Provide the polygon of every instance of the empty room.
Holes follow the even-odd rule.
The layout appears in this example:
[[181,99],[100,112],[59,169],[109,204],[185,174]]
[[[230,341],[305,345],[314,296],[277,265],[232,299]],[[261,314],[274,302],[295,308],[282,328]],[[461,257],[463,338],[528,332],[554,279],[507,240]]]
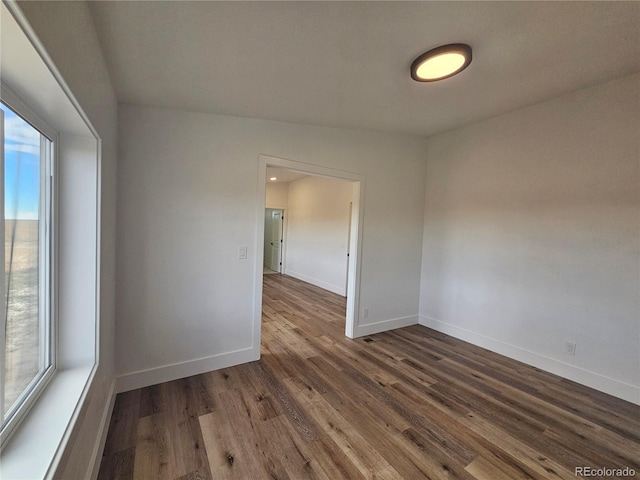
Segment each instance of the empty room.
[[152,1],[2,1],[0,34],[4,257],[0,384],[2,404],[0,479],[79,479],[465,479],[470,480],[640,478],[640,2]]

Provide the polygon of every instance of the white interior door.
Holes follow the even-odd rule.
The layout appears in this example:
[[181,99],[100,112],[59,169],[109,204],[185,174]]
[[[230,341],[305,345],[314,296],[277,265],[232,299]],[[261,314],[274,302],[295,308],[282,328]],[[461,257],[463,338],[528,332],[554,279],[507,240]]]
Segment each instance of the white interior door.
[[272,235],[271,220],[271,209],[265,209],[264,226],[264,241],[263,252],[264,254],[263,259],[263,263],[265,268],[269,268],[271,264],[271,244],[272,240],[271,235]]
[[270,253],[270,263],[269,268],[280,273],[281,273],[281,258],[283,238],[282,240],[283,220],[282,222],[283,211],[274,209],[271,213]]
[[352,224],[353,206],[353,202],[349,202],[348,223],[347,246],[346,264],[345,289],[345,297],[348,290],[349,270],[349,266],[350,262],[349,261],[351,245],[351,232]]
[[265,211],[264,249],[264,267],[282,274],[282,262],[284,213],[283,209],[277,209],[267,208]]

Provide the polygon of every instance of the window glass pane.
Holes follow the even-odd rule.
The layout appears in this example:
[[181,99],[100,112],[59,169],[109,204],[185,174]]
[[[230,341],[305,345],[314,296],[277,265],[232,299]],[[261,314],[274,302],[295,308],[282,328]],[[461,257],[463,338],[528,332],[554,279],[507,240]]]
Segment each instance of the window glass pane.
[[22,396],[27,394],[34,383],[49,365],[46,317],[42,307],[43,291],[43,266],[44,254],[42,246],[43,225],[42,206],[43,189],[42,184],[44,157],[48,141],[43,135],[6,106],[2,105],[4,113],[4,206],[5,222],[4,226],[5,242],[5,328],[3,421],[20,402]]

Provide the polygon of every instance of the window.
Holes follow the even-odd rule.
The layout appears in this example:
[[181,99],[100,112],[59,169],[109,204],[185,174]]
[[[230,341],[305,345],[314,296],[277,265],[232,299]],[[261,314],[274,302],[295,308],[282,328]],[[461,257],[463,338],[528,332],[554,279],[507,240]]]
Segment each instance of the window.
[[4,241],[4,269],[1,307],[2,311],[2,342],[0,346],[2,365],[0,372],[0,402],[2,414],[2,441],[7,438],[42,390],[55,369],[53,297],[52,292],[53,221],[53,171],[54,135],[42,133],[50,128],[38,119],[3,85],[2,101],[0,105],[2,120],[2,190],[0,211],[4,215],[0,225]]
[[[1,1],[0,6],[0,27],[2,42],[0,96],[6,108],[19,116],[44,136],[43,142],[52,141],[48,150],[53,162],[38,160],[41,168],[54,167],[54,177],[47,180],[47,174],[41,175],[39,185],[45,192],[40,198],[38,214],[38,304],[48,303],[45,308],[49,317],[49,332],[55,334],[48,345],[38,337],[38,355],[51,360],[51,368],[40,371],[40,379],[27,386],[19,408],[6,423],[3,412],[2,447],[0,451],[0,478],[59,478],[67,468],[69,478],[90,478],[93,454],[99,450],[99,443],[73,446],[71,433],[100,428],[100,416],[93,408],[103,402],[106,413],[114,388],[109,365],[99,369],[101,295],[100,268],[104,260],[100,254],[101,202],[101,168],[102,140],[32,29],[17,2]],[[62,9],[54,8],[52,12],[77,15],[80,23],[88,20],[86,6],[69,6]],[[0,375],[5,376],[5,313],[0,320]],[[0,279],[0,311],[5,312],[5,274]],[[74,71],[74,75],[92,77],[90,61],[83,70]],[[115,106],[103,117],[115,128]],[[4,203],[4,179],[0,178],[0,197]],[[106,293],[112,278],[109,268],[106,273]],[[3,216],[0,220],[3,236],[6,232]],[[110,264],[111,253],[107,252],[105,261]],[[0,151],[4,146],[4,138],[0,138]],[[40,207],[46,198],[50,205]],[[42,286],[42,281],[49,281],[49,287]],[[91,457],[80,459],[75,453]],[[4,248],[0,264],[4,266]],[[109,143],[116,150],[113,138]],[[4,168],[0,168],[0,177],[4,174]],[[13,90],[4,89],[7,83]],[[71,458],[82,461],[67,462]],[[0,135],[5,134],[0,124]],[[1,377],[0,386],[6,383]]]

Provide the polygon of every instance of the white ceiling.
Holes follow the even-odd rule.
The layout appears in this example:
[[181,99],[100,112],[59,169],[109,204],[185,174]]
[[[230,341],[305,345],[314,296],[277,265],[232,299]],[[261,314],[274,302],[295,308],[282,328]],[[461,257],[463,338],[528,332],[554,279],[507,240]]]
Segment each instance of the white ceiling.
[[[149,2],[105,1],[89,3],[119,101],[125,103],[261,118],[309,124],[397,132],[428,136],[598,83],[640,71],[640,2],[212,2]],[[472,46],[474,57],[470,67],[458,76],[442,82],[421,84],[411,80],[409,70],[413,58],[437,45],[462,42]]]
[[[267,166],[266,173],[266,183],[287,183],[309,175],[310,174],[303,173],[296,171],[278,167],[273,167]],[[269,179],[272,178],[275,177],[276,179],[274,182]]]

